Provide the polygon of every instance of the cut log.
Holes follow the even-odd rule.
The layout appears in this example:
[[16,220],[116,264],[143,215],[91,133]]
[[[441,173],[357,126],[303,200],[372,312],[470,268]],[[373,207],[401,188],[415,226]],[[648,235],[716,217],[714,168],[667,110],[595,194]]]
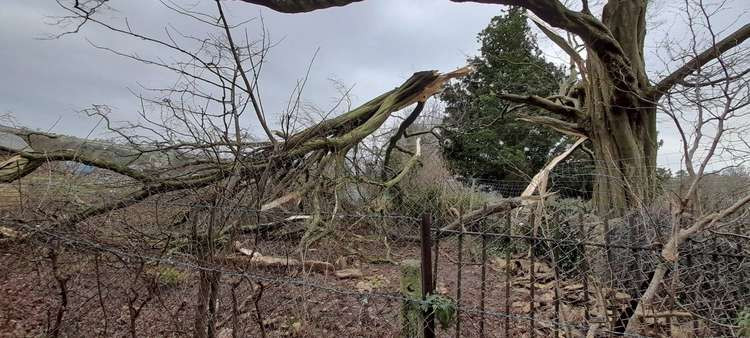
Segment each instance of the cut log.
[[260,253],[240,246],[239,243],[235,243],[235,249],[243,255],[241,256],[228,256],[226,260],[234,262],[245,262],[256,267],[270,269],[291,269],[308,271],[322,273],[326,273],[333,272],[335,269],[333,264],[324,261],[308,260],[301,261],[296,259],[282,257],[264,256]]
[[334,274],[337,278],[342,279],[350,279],[359,278],[363,276],[362,270],[358,269],[341,269],[343,270],[338,270],[334,272]]

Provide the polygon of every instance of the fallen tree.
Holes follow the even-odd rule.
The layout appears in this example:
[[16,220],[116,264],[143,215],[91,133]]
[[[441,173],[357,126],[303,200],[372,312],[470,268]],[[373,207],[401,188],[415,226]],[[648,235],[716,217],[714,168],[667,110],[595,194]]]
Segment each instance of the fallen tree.
[[[235,175],[246,177],[270,167],[275,168],[273,175],[279,179],[291,183],[278,193],[296,190],[295,185],[307,183],[306,191],[313,187],[307,182],[296,180],[306,171],[320,170],[330,161],[345,154],[350,149],[381,126],[392,113],[418,102],[423,102],[436,93],[447,80],[466,73],[467,69],[460,70],[443,74],[433,71],[417,72],[398,87],[342,115],[326,120],[292,135],[275,145],[264,143],[250,149],[238,159],[208,158],[199,157],[191,152],[197,149],[223,148],[235,145],[228,142],[198,143],[194,142],[183,142],[157,146],[134,144],[118,146],[62,135],[5,127],[0,131],[22,138],[29,146],[23,149],[2,149],[13,155],[10,160],[4,162],[0,168],[0,182],[11,182],[30,174],[41,165],[48,162],[73,161],[121,174],[140,184],[140,189],[119,200],[106,202],[75,214],[61,223],[71,225],[93,216],[129,206],[153,195],[188,189],[199,189]],[[159,165],[143,157],[179,157],[184,163]],[[132,163],[153,163],[153,166],[139,168]],[[268,195],[264,199],[269,202],[278,196]]]
[[[100,47],[117,54],[172,70],[188,79],[176,87],[156,90],[165,96],[141,100],[166,112],[172,120],[152,121],[145,111],[139,113],[146,123],[122,128],[112,126],[105,111],[93,110],[91,115],[104,119],[121,141],[120,147],[108,148],[62,136],[17,129],[3,129],[26,142],[29,147],[4,149],[12,156],[0,165],[0,182],[14,182],[28,175],[47,162],[74,161],[117,173],[131,180],[136,190],[120,198],[108,200],[51,221],[51,226],[73,226],[92,217],[133,205],[153,196],[176,192],[189,192],[191,209],[187,218],[198,259],[210,263],[217,251],[217,239],[230,234],[249,212],[232,213],[251,203],[242,203],[242,195],[252,195],[257,225],[260,213],[303,201],[309,209],[309,231],[303,238],[315,240],[327,219],[334,219],[340,206],[337,191],[346,180],[346,154],[384,124],[393,113],[416,103],[417,107],[399,128],[389,147],[395,148],[400,134],[417,118],[425,100],[440,90],[445,81],[468,72],[468,68],[441,75],[434,71],[416,73],[400,86],[358,107],[298,131],[291,124],[300,111],[293,108],[285,114],[282,132],[269,130],[257,88],[259,67],[255,61],[262,62],[266,49],[253,50],[249,41],[237,46],[218,0],[218,15],[206,21],[224,33],[206,46],[212,53],[190,52],[173,40],[161,41],[99,20],[92,9],[78,2],[67,9],[84,23],[92,23],[109,30],[163,46],[185,57],[187,61],[170,64]],[[723,54],[736,48],[750,36],[748,24],[721,38],[711,30],[711,42],[704,51],[694,51],[683,56],[688,62],[653,84],[646,75],[643,54],[647,2],[642,0],[614,1],[605,4],[600,19],[593,15],[585,1],[581,11],[569,9],[557,1],[496,1],[473,1],[526,7],[542,20],[534,20],[543,32],[568,53],[578,73],[557,96],[543,97],[498,93],[503,99],[546,109],[561,117],[526,117],[527,121],[545,125],[561,132],[591,139],[597,169],[594,204],[600,215],[617,216],[651,203],[654,197],[657,142],[655,115],[660,101],[677,87],[713,87],[721,82],[727,109],[700,122],[721,121],[709,146],[711,156],[728,127],[722,123],[747,106],[746,96],[740,97],[747,85],[732,83],[748,72],[729,69],[742,62],[724,62]],[[713,213],[691,215],[695,190],[706,169],[708,157],[693,171],[695,149],[702,148],[700,140],[691,145],[681,128],[692,183],[675,207],[675,220],[662,255],[665,263],[653,271],[648,288],[634,291],[631,299],[640,299],[627,323],[627,331],[637,332],[644,305],[655,300],[667,272],[675,264],[680,245],[697,234],[726,227],[721,220],[750,203],[746,196],[730,207]],[[287,12],[302,12],[355,2],[302,0],[298,1],[249,1]],[[221,274],[202,271],[200,289],[202,307],[195,318],[206,318],[212,303],[205,294],[213,294]],[[522,200],[503,200],[485,209],[472,211],[449,228],[524,204]],[[244,136],[240,117],[246,109],[254,113],[268,139],[258,142]],[[384,189],[392,188],[417,161],[418,151],[400,173],[384,171],[380,182],[366,182]],[[546,23],[576,36],[587,51],[585,59]],[[140,168],[132,162],[151,156],[167,159],[166,164]],[[705,76],[700,71],[710,65],[722,70]],[[331,213],[323,212],[326,197],[334,203]],[[296,108],[304,81],[291,101]],[[545,183],[532,187],[545,197]],[[202,102],[193,105],[185,96]],[[201,71],[187,74],[190,66]],[[544,170],[539,177],[546,177],[550,170]],[[706,101],[717,96],[705,95]],[[197,332],[204,331],[205,322]]]

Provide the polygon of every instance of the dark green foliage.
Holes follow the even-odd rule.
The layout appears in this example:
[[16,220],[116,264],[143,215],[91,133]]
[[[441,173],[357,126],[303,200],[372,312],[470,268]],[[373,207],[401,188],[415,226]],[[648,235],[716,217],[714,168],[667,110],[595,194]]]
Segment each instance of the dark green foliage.
[[595,163],[584,153],[579,151],[571,154],[571,158],[560,164],[550,173],[549,190],[557,192],[563,198],[574,198],[578,197],[586,199],[590,199],[593,186]]
[[566,144],[560,134],[547,128],[516,120],[519,115],[549,114],[536,109],[528,107],[511,111],[514,104],[496,97],[499,93],[532,94],[544,96],[554,95],[565,73],[559,67],[545,60],[529,28],[523,9],[511,8],[506,14],[493,18],[489,26],[478,35],[481,55],[469,60],[476,68],[476,72],[447,88],[441,97],[446,103],[446,121],[450,127],[446,131],[446,143],[444,154],[454,171],[465,176],[497,181],[511,181],[528,180],[547,162],[551,155],[563,149]]

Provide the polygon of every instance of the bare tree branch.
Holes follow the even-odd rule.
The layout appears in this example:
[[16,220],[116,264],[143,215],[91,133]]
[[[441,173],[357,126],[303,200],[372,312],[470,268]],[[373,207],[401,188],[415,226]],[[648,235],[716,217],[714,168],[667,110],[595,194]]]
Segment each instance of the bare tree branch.
[[680,83],[686,77],[705,64],[715,59],[728,50],[741,44],[750,37],[750,24],[746,24],[731,34],[696,56],[692,59],[661,80],[654,86],[649,91],[650,96],[653,96],[653,100],[656,101],[665,93],[676,84]]
[[587,135],[586,131],[582,128],[578,124],[564,121],[547,116],[524,116],[517,119],[532,123],[542,125],[560,132],[567,135],[583,137]]
[[398,142],[404,135],[406,131],[414,122],[418,118],[424,107],[424,102],[421,101],[417,103],[415,108],[399,126],[396,132],[390,139],[386,148],[383,163],[383,169],[381,173],[381,179],[384,180],[388,177],[390,170],[389,165],[392,151],[396,146]]
[[498,97],[512,102],[532,105],[563,116],[564,117],[573,121],[583,120],[586,116],[584,112],[574,107],[556,103],[546,98],[535,95],[500,94],[497,94]]

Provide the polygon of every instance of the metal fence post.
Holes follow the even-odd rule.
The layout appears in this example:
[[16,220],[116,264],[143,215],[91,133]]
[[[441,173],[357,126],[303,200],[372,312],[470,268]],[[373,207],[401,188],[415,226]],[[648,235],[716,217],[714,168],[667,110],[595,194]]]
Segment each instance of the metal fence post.
[[458,247],[457,288],[457,293],[456,302],[458,311],[456,319],[455,332],[457,338],[460,337],[461,317],[461,285],[462,275],[463,253],[463,238],[464,234],[463,213],[463,208],[459,212],[459,224]]
[[[432,220],[430,215],[427,213],[422,214],[421,231],[421,286],[422,300],[426,301],[428,295],[433,294],[434,290],[434,285],[432,271],[432,252],[431,229]],[[435,328],[434,313],[431,309],[427,309],[425,313],[424,334],[424,338],[435,338]]]
[[[535,269],[536,263],[535,259],[536,257],[535,250],[538,243],[536,231],[532,231],[531,247],[528,252],[529,252],[530,266],[530,281],[529,279],[530,287],[530,312],[529,319],[530,331],[529,333],[531,338],[536,337],[535,322],[535,314],[536,310],[535,303],[535,286],[536,282]],[[535,214],[532,212],[529,216],[529,225],[531,225],[533,230],[535,228]]]
[[[484,338],[485,320],[485,314],[484,316],[485,308],[486,286],[486,273],[487,251],[487,246],[486,225],[485,221],[482,221],[480,230],[481,232],[481,279],[480,302],[480,332],[479,336]],[[486,214],[487,207],[486,203],[483,208]]]
[[512,277],[511,272],[511,226],[511,215],[509,211],[506,220],[506,236],[505,259],[505,319],[505,325],[504,329],[505,337],[509,337],[510,327],[510,315],[511,281]]
[[[579,220],[578,225],[579,229],[579,249],[583,258],[582,257],[581,263],[581,267],[583,279],[582,283],[583,285],[584,312],[584,316],[587,325],[590,325],[590,321],[589,296],[588,273],[588,268],[586,251],[586,247],[584,243],[586,240],[582,214],[579,214]],[[605,218],[605,224],[609,223]],[[607,316],[606,312],[604,315]],[[607,227],[605,225],[605,230]]]

